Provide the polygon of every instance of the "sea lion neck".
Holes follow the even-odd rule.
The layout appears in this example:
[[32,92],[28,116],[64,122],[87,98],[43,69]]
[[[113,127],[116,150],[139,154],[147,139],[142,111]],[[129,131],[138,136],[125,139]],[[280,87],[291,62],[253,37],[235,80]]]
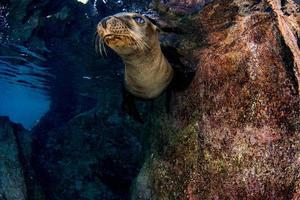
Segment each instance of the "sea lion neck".
[[127,55],[121,55],[121,57],[126,67],[127,66],[135,66],[140,67],[138,66],[152,63],[153,64],[157,62],[160,58],[162,54],[162,53],[161,49],[159,45],[156,45],[156,46],[150,49],[148,49],[145,51],[138,51],[135,53]]
[[145,99],[151,99],[156,97],[160,95],[171,81],[173,76],[173,72],[172,68],[167,60],[164,56],[161,51],[160,46],[157,48],[152,48],[149,52],[123,58],[123,61],[125,65],[125,85],[128,91],[138,97]]

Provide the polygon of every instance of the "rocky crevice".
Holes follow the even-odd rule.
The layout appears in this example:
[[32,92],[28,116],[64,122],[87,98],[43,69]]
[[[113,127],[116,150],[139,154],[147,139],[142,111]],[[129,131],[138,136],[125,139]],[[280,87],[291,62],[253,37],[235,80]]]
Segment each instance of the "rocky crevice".
[[298,46],[299,40],[298,36],[300,33],[300,7],[297,3],[292,0],[281,1],[279,0],[269,0],[268,2],[271,6],[273,10],[276,14],[278,22],[278,26],[279,30],[280,30],[285,42],[290,49],[292,53],[294,61],[294,73],[295,73],[298,80],[298,85],[300,82],[300,53],[299,44]]

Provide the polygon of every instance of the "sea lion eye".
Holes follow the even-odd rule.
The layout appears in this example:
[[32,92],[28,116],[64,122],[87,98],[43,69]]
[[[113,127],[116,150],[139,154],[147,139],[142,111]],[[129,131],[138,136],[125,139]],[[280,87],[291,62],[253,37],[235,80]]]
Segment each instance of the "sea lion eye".
[[133,17],[134,20],[139,24],[144,24],[145,22],[145,20],[143,18],[139,17]]

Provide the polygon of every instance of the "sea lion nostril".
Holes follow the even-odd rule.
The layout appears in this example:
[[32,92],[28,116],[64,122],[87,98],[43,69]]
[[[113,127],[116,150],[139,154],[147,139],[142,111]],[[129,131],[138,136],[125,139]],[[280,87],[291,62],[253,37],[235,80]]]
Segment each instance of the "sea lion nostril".
[[107,17],[103,19],[102,19],[101,23],[104,29],[105,28],[106,30],[107,25],[107,21],[112,17]]

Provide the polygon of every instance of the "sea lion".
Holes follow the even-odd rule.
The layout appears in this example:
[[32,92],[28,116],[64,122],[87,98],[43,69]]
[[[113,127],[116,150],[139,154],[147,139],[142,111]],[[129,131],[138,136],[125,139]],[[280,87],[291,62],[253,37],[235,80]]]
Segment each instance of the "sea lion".
[[122,59],[125,65],[125,86],[126,90],[135,96],[144,99],[153,99],[159,96],[168,86],[172,80],[174,72],[170,64],[162,52],[159,39],[159,31],[156,25],[155,25],[146,17],[137,13],[131,13],[126,12],[120,13],[105,18],[100,21],[97,26],[97,33],[99,37],[99,41],[97,41],[97,45],[100,51],[101,52],[105,52],[105,47],[104,43],[118,54]]

